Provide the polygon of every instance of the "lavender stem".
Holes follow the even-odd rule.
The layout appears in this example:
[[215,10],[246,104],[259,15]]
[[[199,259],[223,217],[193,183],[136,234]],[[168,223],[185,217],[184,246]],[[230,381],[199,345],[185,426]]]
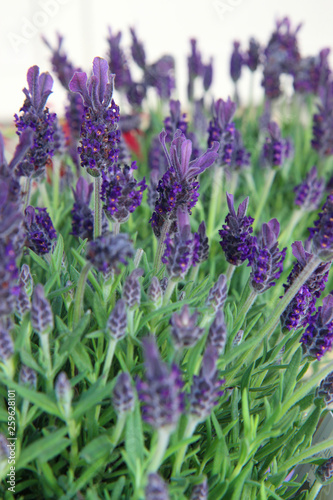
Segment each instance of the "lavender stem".
[[95,181],[94,202],[94,239],[102,235],[102,208],[100,196],[101,186],[101,176],[97,177],[95,177]]
[[157,274],[161,266],[161,259],[164,252],[165,244],[165,239],[170,227],[170,221],[165,221],[162,227],[160,236],[159,238],[157,251],[155,255],[153,271],[153,276]]

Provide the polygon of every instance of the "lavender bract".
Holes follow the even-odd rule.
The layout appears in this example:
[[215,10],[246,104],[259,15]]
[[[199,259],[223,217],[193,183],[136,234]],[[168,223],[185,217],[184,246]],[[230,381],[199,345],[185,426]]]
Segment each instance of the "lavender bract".
[[52,246],[52,242],[56,239],[57,235],[50,217],[45,207],[43,208],[28,206],[25,211],[24,227],[26,231],[26,239],[25,246],[32,249],[36,254],[45,254],[50,252]]
[[241,55],[240,48],[240,44],[237,40],[233,44],[233,51],[231,56],[230,65],[230,75],[234,83],[235,83],[240,79],[242,67],[244,63],[244,57],[242,53]]
[[235,140],[235,124],[231,121],[236,110],[236,104],[229,97],[227,101],[220,99],[214,104],[213,111],[213,120],[210,121],[208,131],[209,136],[208,139],[208,146],[211,147],[215,141],[219,141],[218,158],[218,164],[221,166],[225,166],[230,165],[232,157],[234,138]]
[[333,295],[329,295],[323,299],[323,304],[314,315],[308,319],[308,325],[301,339],[304,354],[311,357],[316,357],[319,361],[323,355],[332,348],[333,340]]
[[107,329],[110,330],[110,334],[113,339],[117,341],[121,340],[125,336],[127,327],[127,320],[126,305],[124,300],[120,299],[116,303],[114,307],[111,312],[107,322]]
[[191,495],[190,500],[207,500],[208,498],[208,483],[206,478],[203,482],[194,486],[193,487]]
[[35,287],[32,299],[31,314],[31,323],[34,330],[40,335],[45,334],[49,332],[53,329],[54,323],[52,310],[49,302],[45,295],[44,289],[43,285],[39,284]]
[[322,398],[327,406],[332,404],[333,402],[333,372],[331,372],[322,380],[316,392],[317,397]]
[[118,377],[112,393],[112,403],[114,408],[118,414],[122,414],[126,412],[130,412],[133,411],[135,402],[134,399],[134,393],[130,377],[128,373],[122,372]]
[[72,232],[71,234],[82,239],[93,240],[94,218],[93,211],[89,207],[91,197],[93,190],[93,183],[89,184],[85,178],[80,177],[77,182],[75,191],[72,187],[72,189],[75,201],[71,212],[72,216]]
[[118,265],[121,263],[127,266],[128,262],[127,259],[133,257],[134,253],[134,250],[130,240],[128,234],[122,233],[114,236],[111,232],[105,232],[103,235],[90,242],[87,249],[87,258],[99,271],[106,272],[112,269],[116,272],[118,272]]
[[122,297],[127,307],[127,308],[131,309],[135,306],[140,305],[141,297],[141,288],[140,284],[139,279],[144,273],[143,269],[139,268],[133,271],[127,278],[123,287],[122,293]]
[[267,127],[267,130],[269,134],[266,138],[261,154],[260,162],[263,167],[267,167],[274,168],[281,167],[284,163],[286,159],[290,158],[291,152],[291,147],[289,139],[284,139],[282,138],[280,129],[276,122],[270,122]]
[[173,340],[176,349],[187,348],[194,346],[204,333],[204,329],[197,327],[198,312],[194,312],[191,316],[190,314],[188,305],[184,305],[179,314],[173,313],[170,320],[171,327],[171,333]]
[[325,182],[324,178],[318,178],[317,168],[314,166],[307,175],[304,181],[299,185],[294,188],[295,196],[295,204],[301,207],[305,211],[313,211],[318,209],[322,197],[324,192],[325,186]]

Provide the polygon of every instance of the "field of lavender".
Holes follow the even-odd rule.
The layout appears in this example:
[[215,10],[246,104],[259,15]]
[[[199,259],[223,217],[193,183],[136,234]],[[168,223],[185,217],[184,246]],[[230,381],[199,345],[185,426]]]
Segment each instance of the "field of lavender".
[[[333,364],[329,354],[333,341],[333,284],[330,269],[333,252],[333,75],[329,66],[329,48],[307,58],[300,54],[298,43],[299,31],[285,18],[277,22],[266,45],[252,38],[245,49],[234,41],[230,61],[230,75],[234,83],[234,96],[212,96],[210,92],[214,69],[212,60],[201,55],[198,40],[189,41],[187,103],[178,102],[172,54],[148,63],[148,52],[132,28],[132,47],[123,47],[120,33],[109,32],[104,58],[96,57],[85,73],[71,62],[60,34],[56,45],[44,39],[50,50],[50,68],[29,67],[22,108],[15,114],[13,126],[0,135],[0,265],[0,495],[2,499],[205,500],[314,500],[333,478],[333,437],[312,443],[314,433],[333,402]],[[244,102],[238,94],[239,78],[262,73],[262,103]],[[58,116],[46,107],[56,77],[68,93],[63,116]],[[310,463],[315,471],[314,481],[299,473],[298,465]],[[16,149],[10,157],[14,136]]]

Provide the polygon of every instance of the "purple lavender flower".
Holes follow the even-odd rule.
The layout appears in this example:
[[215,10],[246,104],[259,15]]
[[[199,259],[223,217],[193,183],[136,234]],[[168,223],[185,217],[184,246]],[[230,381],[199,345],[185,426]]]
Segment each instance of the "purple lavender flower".
[[23,364],[22,363],[19,376],[20,384],[28,386],[28,387],[36,389],[37,383],[37,375],[35,371],[31,368]]
[[261,47],[258,41],[251,37],[249,43],[249,48],[246,53],[244,57],[244,62],[250,70],[252,72],[256,71],[257,68],[260,62],[261,52]]
[[126,222],[131,214],[141,204],[143,192],[147,187],[144,177],[139,183],[134,179],[133,172],[137,169],[136,162],[132,162],[131,167],[126,165],[122,167],[115,165],[111,166],[107,172],[103,171],[102,176],[103,179],[101,193],[101,198],[104,203],[103,208],[105,213],[109,219],[115,222],[122,223]]
[[142,42],[138,40],[134,28],[131,28],[130,30],[132,37],[132,43],[131,50],[132,56],[137,65],[142,69],[145,69],[146,63],[146,56],[144,47]]
[[142,105],[142,101],[146,96],[147,91],[147,87],[145,83],[143,82],[132,82],[127,91],[126,96],[128,100],[129,104],[139,109]]
[[271,219],[268,223],[264,223],[258,238],[257,239],[254,251],[250,259],[250,263],[252,270],[250,277],[250,283],[253,289],[258,293],[263,293],[271,287],[275,285],[283,270],[283,263],[286,253],[286,247],[281,252],[278,247],[278,238],[280,230],[280,226],[277,219]]
[[333,155],[333,141],[332,137],[333,125],[333,82],[329,82],[325,87],[320,87],[319,92],[320,102],[318,105],[318,112],[313,117],[313,138],[311,142],[312,148],[316,150],[321,158],[322,157]]
[[[329,268],[331,263],[321,263],[310,277],[300,289],[282,314],[281,319],[282,331],[288,331],[294,328],[296,329],[302,326],[306,326],[308,319],[315,310],[316,299],[321,296],[321,292],[325,289],[325,285],[328,279]],[[292,244],[292,252],[297,261],[287,279],[287,284],[283,285],[285,293],[313,256],[311,253],[305,251],[302,242],[299,241]]]
[[304,181],[299,185],[294,188],[295,196],[295,204],[301,207],[305,211],[313,211],[318,209],[325,189],[325,178],[318,178],[317,168],[314,166],[307,175]]
[[[197,159],[190,161],[192,150],[192,142],[185,138],[184,134],[177,130],[171,143],[170,150],[170,155],[167,150],[165,141],[167,132],[163,131],[160,135],[160,139],[168,162],[169,168],[160,181],[157,189],[158,193],[158,198],[155,206],[155,210],[150,220],[153,229],[156,236],[159,237],[161,228],[166,220],[173,224],[176,219],[177,209],[181,208],[191,215],[191,210],[195,205],[199,197],[197,177],[205,170],[212,165],[217,158],[217,152],[219,145],[216,141],[212,143],[212,147]],[[170,231],[175,232],[175,226]]]
[[154,87],[161,99],[170,99],[172,91],[175,87],[175,80],[174,75],[175,63],[174,58],[170,55],[164,55],[154,63],[146,66],[144,74],[144,85],[148,87]]
[[179,100],[170,100],[169,107],[170,105],[170,116],[166,117],[164,123],[165,130],[167,134],[165,138],[166,142],[171,142],[174,135],[177,129],[181,130],[181,131],[186,137],[188,123],[186,120],[186,113],[181,113],[181,104]]
[[193,126],[194,130],[197,135],[197,136],[202,137],[206,134],[208,125],[208,122],[205,111],[204,100],[203,98],[194,101],[194,107],[192,119]]
[[264,52],[266,57],[267,64],[276,66],[277,71],[281,74],[282,73],[293,74],[300,59],[300,55],[298,47],[297,34],[302,25],[300,25],[292,32],[291,27],[290,20],[286,17],[276,22],[276,29],[273,33]]
[[1,238],[0,241],[0,256],[2,264],[0,268],[0,316],[11,314],[15,309],[17,298],[20,293],[20,286],[17,282],[18,276],[18,270],[16,264],[17,255],[13,246],[11,243],[6,244]]
[[14,344],[12,339],[8,331],[7,326],[4,322],[0,321],[0,361],[5,362],[13,356],[14,352]]
[[290,158],[292,145],[291,147],[290,139],[283,139],[281,136],[281,132],[279,127],[276,122],[270,122],[267,127],[269,135],[266,137],[264,146],[261,153],[260,162],[261,166],[266,167],[274,168],[281,167],[284,163],[286,159]]
[[222,310],[227,297],[227,293],[228,289],[226,276],[223,274],[221,274],[216,282],[209,291],[208,296],[206,303],[207,306],[213,307],[215,312],[221,309]]
[[213,59],[211,58],[209,63],[208,64],[203,66],[203,86],[205,91],[207,92],[211,86],[213,78]]
[[75,191],[72,187],[72,189],[75,201],[71,212],[72,216],[72,230],[71,234],[82,239],[88,239],[89,241],[93,239],[93,232],[94,220],[93,211],[89,207],[91,197],[93,190],[93,183],[89,184],[87,180],[82,177],[80,177],[77,182]]
[[231,159],[230,164],[230,171],[240,171],[244,169],[249,166],[250,166],[250,162],[251,154],[244,146],[242,137],[241,133],[237,130],[235,130],[234,137]]
[[308,325],[301,339],[303,346],[303,351],[306,356],[314,357],[320,360],[323,355],[332,348],[333,340],[333,295],[329,295],[324,298],[322,307],[319,307],[316,313],[308,319]]
[[199,226],[198,228],[198,232],[194,234],[194,235],[196,242],[196,249],[195,247],[196,258],[195,256],[196,263],[201,263],[208,259],[209,249],[208,237],[206,235],[206,226],[204,221],[202,221]]
[[333,456],[332,456],[316,469],[315,473],[316,479],[317,479],[322,483],[324,484],[331,480],[333,475]]
[[296,92],[303,94],[308,93],[318,93],[320,85],[327,86],[330,73],[328,65],[328,57],[330,49],[326,48],[321,50],[318,56],[302,58],[298,63],[294,77],[293,85]]
[[106,170],[116,163],[118,158],[118,145],[120,132],[117,128],[119,117],[119,108],[112,100],[114,75],[110,74],[107,61],[101,58],[96,57],[93,62],[93,75],[88,79],[87,74],[82,72],[75,72],[69,84],[69,89],[73,92],[79,93],[83,99],[84,105],[84,113],[81,131],[81,147],[77,149],[80,154],[81,162],[82,167],[86,167],[89,174],[95,177],[100,176],[101,171]]
[[324,400],[326,406],[331,405],[333,402],[333,372],[330,372],[321,382],[321,383],[316,392],[316,396]]
[[173,313],[170,320],[171,327],[171,333],[173,340],[176,349],[188,348],[194,346],[198,341],[204,333],[204,329],[197,327],[198,312],[195,312],[190,316],[189,308],[186,303],[182,308],[179,314]]
[[155,308],[161,307],[162,303],[163,295],[163,291],[159,281],[157,277],[153,276],[151,280],[150,286],[149,286],[147,294],[149,299],[153,302]]
[[0,463],[8,460],[10,456],[10,453],[9,442],[3,433],[0,433]]
[[191,390],[189,397],[189,411],[192,416],[199,421],[205,420],[211,413],[215,405],[217,405],[220,397],[225,393],[221,390],[224,380],[219,379],[219,377],[216,365],[218,354],[216,349],[210,344],[206,349],[203,356],[201,367],[199,375],[194,375]]
[[188,91],[188,98],[190,101],[193,100],[194,88],[194,81],[198,76],[201,77],[203,72],[203,65],[200,53],[197,48],[197,40],[191,38],[190,42],[191,46],[191,53],[188,59],[188,70],[189,74]]
[[150,184],[148,188],[148,204],[150,208],[154,209],[158,195],[157,189],[160,178],[164,175],[167,170],[168,166],[166,158],[158,135],[152,138],[150,147],[148,153],[148,165],[150,169]]
[[314,227],[309,229],[310,233],[310,237],[312,240],[312,250],[314,254],[324,261],[330,261],[333,257],[333,194],[328,195],[325,203],[322,208],[322,212],[320,212],[318,218],[314,223]]
[[244,57],[242,53],[241,55],[240,48],[240,44],[238,41],[234,41],[236,42],[233,42],[233,51],[231,56],[230,65],[230,75],[234,83],[235,83],[240,79],[242,67],[244,63]]
[[164,427],[174,428],[184,410],[184,398],[182,377],[179,369],[175,364],[170,368],[161,359],[154,338],[145,338],[143,341],[145,364],[145,381],[137,380],[137,389],[140,401],[142,402],[142,416],[144,420],[157,429]]
[[209,122],[208,134],[209,132],[208,145],[210,148],[215,141],[219,141],[218,158],[218,165],[223,166],[230,165],[232,157],[234,138],[235,140],[235,124],[231,121],[236,109],[236,104],[229,97],[227,101],[220,99],[214,104],[213,113],[213,120]]
[[50,217],[47,212],[46,208],[43,208],[28,206],[25,211],[24,225],[26,230],[26,239],[25,246],[32,249],[37,255],[49,253],[52,246],[52,240],[56,239],[57,235]]
[[71,384],[65,372],[60,372],[56,380],[55,387],[55,391],[56,397],[58,401],[59,402],[64,405],[70,405],[72,400],[73,393],[72,389]]
[[38,284],[34,290],[32,301],[31,314],[31,323],[34,330],[40,335],[49,332],[53,329],[54,323],[52,310],[49,302],[45,295],[44,288],[42,284]]
[[121,414],[133,411],[135,402],[134,399],[134,393],[130,377],[128,373],[122,372],[118,377],[112,393],[112,403],[115,410],[117,414]]
[[192,491],[191,495],[190,500],[207,500],[208,498],[208,486],[207,479],[205,479],[202,483],[194,485]]
[[126,333],[127,325],[127,320],[126,305],[124,300],[120,299],[116,303],[114,307],[111,312],[107,322],[107,328],[110,332],[111,337],[115,340],[118,341],[125,337]]
[[145,500],[169,500],[168,488],[166,484],[158,473],[152,473],[148,475],[147,484],[145,490]]
[[165,251],[161,260],[165,265],[170,279],[184,279],[185,276],[190,267],[198,262],[198,240],[191,232],[190,225],[186,225],[181,227],[178,232],[174,234],[172,238],[167,234],[165,241]]
[[130,240],[128,234],[122,233],[114,235],[110,232],[105,232],[103,235],[90,242],[87,249],[87,258],[100,272],[106,272],[113,270],[119,272],[118,266],[120,262],[126,266],[128,263],[127,259],[133,257],[134,253],[134,250]]
[[210,327],[209,332],[207,339],[207,346],[211,345],[217,351],[218,355],[222,354],[225,346],[227,335],[227,331],[224,319],[223,311],[220,308],[216,313],[214,320]]
[[238,266],[251,257],[255,243],[255,238],[252,236],[253,228],[251,227],[254,220],[252,217],[247,217],[246,213],[249,201],[248,197],[239,205],[237,215],[234,208],[234,199],[233,195],[227,193],[227,203],[229,208],[229,212],[225,220],[226,223],[219,232],[221,239],[220,244],[225,254],[226,261],[232,264]]
[[34,130],[33,141],[33,145],[22,160],[17,167],[17,173],[19,176],[32,177],[38,177],[44,174],[45,170],[45,165],[54,152],[53,145],[54,123],[56,116],[54,113],[49,113],[48,107],[44,109],[47,99],[52,92],[53,80],[49,73],[45,73],[39,74],[39,70],[38,66],[32,66],[27,73],[28,89],[24,88],[23,91],[26,97],[23,107],[19,110],[23,113],[19,116],[15,114],[15,124],[17,129],[17,133],[20,137],[27,128]]
[[266,62],[263,72],[263,78],[261,84],[264,88],[267,100],[272,100],[277,98],[281,95],[280,80],[280,70],[279,65],[276,65],[275,62]]
[[117,33],[116,35],[112,35],[111,29],[109,27],[109,36],[107,39],[109,46],[108,61],[109,59],[109,66],[111,73],[116,74],[116,80],[117,88],[126,90],[132,81],[129,67],[127,59],[123,50],[120,46],[121,36],[122,36],[121,32]]
[[141,288],[140,284],[139,279],[144,273],[143,269],[137,268],[132,271],[132,272],[127,278],[123,287],[122,293],[122,297],[128,309],[131,309],[136,306],[140,306],[141,296]]

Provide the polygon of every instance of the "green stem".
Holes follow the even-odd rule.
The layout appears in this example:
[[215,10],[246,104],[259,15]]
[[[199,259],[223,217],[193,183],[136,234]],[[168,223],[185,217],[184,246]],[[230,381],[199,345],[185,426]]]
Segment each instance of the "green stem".
[[174,289],[177,283],[177,281],[175,281],[172,279],[170,279],[168,283],[167,287],[164,293],[163,300],[163,306],[167,305],[169,302],[172,295]]
[[307,500],[315,500],[317,497],[323,485],[317,480],[316,480],[312,487],[310,492],[308,496],[307,495]]
[[118,222],[113,222],[112,229],[113,229],[113,233],[114,235],[118,235],[120,231],[120,223]]
[[170,227],[170,221],[165,221],[162,227],[160,235],[158,242],[158,246],[157,251],[155,255],[153,270],[153,275],[157,274],[161,266],[161,259],[163,255],[165,246],[165,239]]
[[79,278],[75,297],[74,304],[74,325],[75,325],[79,322],[83,308],[83,303],[85,287],[88,274],[91,267],[90,261],[89,263],[85,264],[85,265],[82,270]]
[[282,248],[284,244],[288,243],[289,240],[293,233],[293,230],[304,214],[304,211],[301,209],[299,209],[294,211],[291,218],[288,222],[287,226],[282,232],[279,238],[279,244],[280,248]]
[[276,170],[274,169],[270,169],[267,174],[263,188],[261,194],[260,199],[254,218],[253,228],[254,230],[257,226],[259,222],[262,211],[267,201],[270,191],[272,185],[276,174]]
[[101,176],[97,177],[95,177],[95,181],[94,202],[94,240],[102,234],[102,206],[100,197],[101,185]]
[[59,213],[59,191],[60,169],[60,164],[59,160],[55,158],[54,160],[53,158],[53,175],[52,179],[53,197],[53,214],[55,223],[55,225],[57,220],[57,216]]
[[170,433],[170,429],[162,428],[158,429],[158,438],[153,456],[150,463],[148,468],[148,472],[156,472],[159,468],[162,462],[164,455],[169,443]]
[[118,415],[117,422],[113,430],[112,434],[111,441],[114,447],[117,445],[120,438],[126,422],[127,414],[126,412],[125,412]]
[[230,282],[232,278],[234,272],[236,268],[237,267],[230,263],[229,262],[226,270],[224,274],[225,274],[227,280],[228,281],[230,286]]
[[47,388],[50,392],[53,388],[53,382],[52,365],[50,352],[49,341],[49,334],[47,333],[43,333],[39,335],[40,341],[40,342],[43,355],[43,364],[45,371],[46,382]]
[[[173,467],[171,476],[173,477],[179,475],[181,471],[181,468],[184,462],[184,458],[187,450],[188,445],[184,444],[179,450],[176,457]],[[187,424],[186,428],[184,432],[183,439],[186,439],[192,436],[196,427],[198,423],[198,421],[190,417],[187,423]]]
[[208,216],[207,235],[209,239],[213,236],[215,227],[215,222],[217,210],[218,205],[221,200],[221,198],[223,187],[223,168],[217,165],[213,169],[213,183]]
[[250,292],[246,299],[237,312],[237,320],[235,325],[233,329],[233,333],[236,335],[237,333],[241,328],[244,322],[247,313],[256,299],[258,295],[258,293],[250,287]]
[[111,338],[109,342],[107,353],[105,359],[102,373],[103,377],[102,381],[102,385],[105,385],[107,381],[114,354],[117,343],[117,340]]

